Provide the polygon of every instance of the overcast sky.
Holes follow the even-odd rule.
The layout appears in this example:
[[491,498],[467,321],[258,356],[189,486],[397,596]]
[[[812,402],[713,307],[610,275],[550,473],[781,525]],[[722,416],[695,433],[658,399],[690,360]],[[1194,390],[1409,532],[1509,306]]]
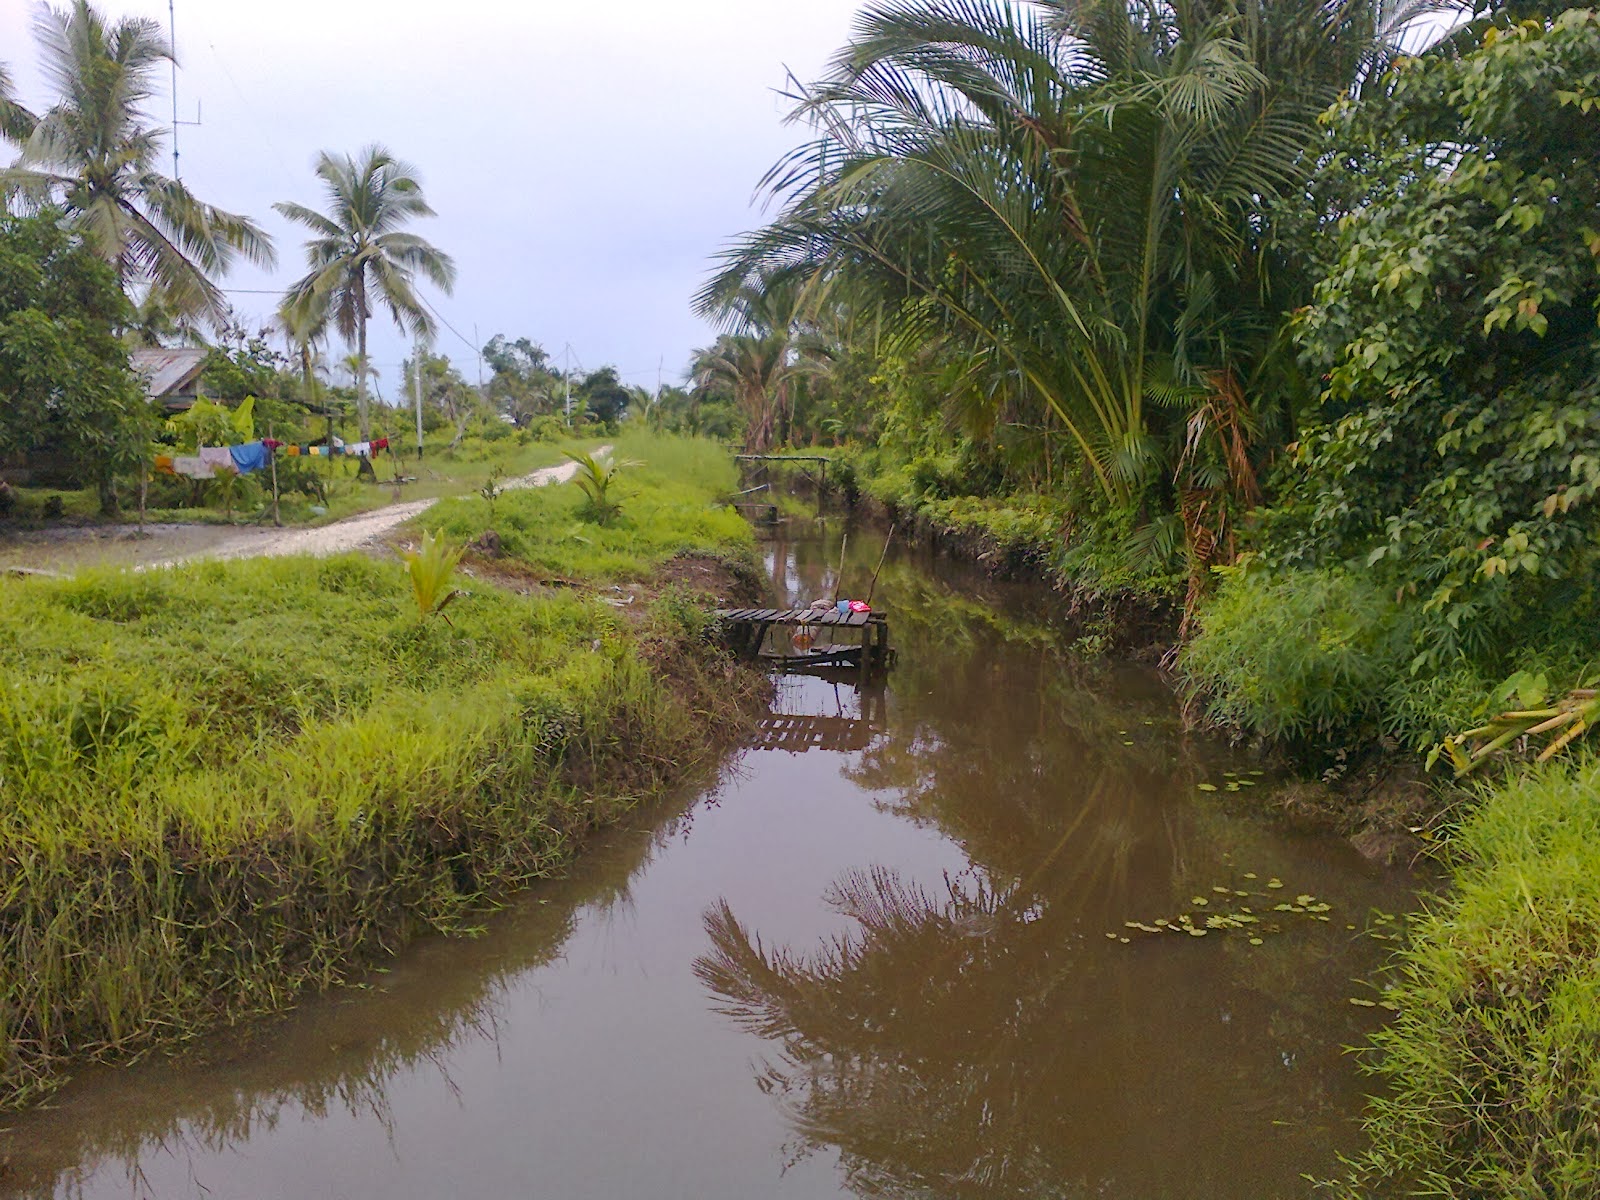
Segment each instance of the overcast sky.
[[[441,327],[438,345],[475,378],[475,348],[496,332],[537,339],[559,363],[565,345],[585,369],[611,362],[632,382],[654,388],[660,363],[668,383],[678,380],[692,350],[715,335],[689,311],[689,300],[720,245],[761,218],[752,193],[761,174],[804,133],[783,123],[786,69],[809,81],[845,40],[858,0],[273,0],[175,0],[181,118],[204,120],[179,132],[183,179],[206,201],[253,216],[275,237],[280,259],[275,275],[240,266],[224,283],[234,289],[281,289],[303,270],[302,234],[271,211],[271,202],[289,198],[323,208],[311,163],[322,148],[350,153],[375,140],[418,167],[438,218],[418,223],[418,231],[455,257],[460,277],[453,297],[426,294],[465,341]],[[0,0],[0,60],[12,66],[24,100],[36,109],[50,102],[36,68],[30,0]],[[372,325],[372,353],[387,395],[409,345],[386,316]],[[102,12],[167,18],[167,0],[100,0]],[[235,291],[231,297],[242,314],[269,315],[275,298]],[[151,115],[163,124],[170,119],[165,83]]]

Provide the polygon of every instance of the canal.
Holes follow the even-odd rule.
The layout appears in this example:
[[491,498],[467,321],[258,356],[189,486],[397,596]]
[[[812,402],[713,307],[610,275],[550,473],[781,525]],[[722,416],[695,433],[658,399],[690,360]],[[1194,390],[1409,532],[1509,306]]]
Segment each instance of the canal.
[[[949,562],[892,551],[873,600],[889,612],[899,661],[886,683],[863,689],[853,674],[780,680],[770,733],[673,798],[598,839],[572,870],[486,918],[478,938],[425,940],[356,987],[310,1001],[286,1016],[207,1036],[176,1057],[85,1072],[42,1109],[6,1119],[0,1139],[0,1196],[230,1200],[487,1197],[748,1199],[752,1197],[1255,1199],[1303,1197],[1353,1149],[1365,1083],[1347,1050],[1384,1016],[1368,986],[1390,946],[1368,932],[1410,905],[1418,882],[1278,813],[1273,776],[1247,754],[1185,730],[1171,686],[1149,666],[1078,655],[1041,588],[995,585]],[[776,602],[832,594],[839,541],[813,533],[767,544]],[[883,536],[859,529],[851,538],[842,592],[860,595],[878,560]]]

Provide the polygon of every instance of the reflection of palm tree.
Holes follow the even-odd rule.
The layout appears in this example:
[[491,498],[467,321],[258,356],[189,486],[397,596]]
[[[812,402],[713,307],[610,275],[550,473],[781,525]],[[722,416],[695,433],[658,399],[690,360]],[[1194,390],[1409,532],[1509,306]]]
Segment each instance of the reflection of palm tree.
[[852,919],[856,929],[805,955],[767,946],[722,903],[706,915],[711,948],[693,967],[723,1014],[776,1046],[757,1083],[783,1107],[801,1152],[836,1148],[854,1195],[902,1198],[1172,1197],[1236,1197],[1238,1161],[1284,1112],[1308,1122],[1296,1151],[1315,1152],[1328,1072],[1341,1070],[1336,1045],[1320,1058],[1307,1052],[1298,1072],[1285,1076],[1278,1063],[1280,1045],[1303,1049],[1328,1041],[1325,1027],[1216,1021],[1217,1007],[1254,1011],[1251,982],[1263,954],[1282,954],[1302,970],[1331,969],[1293,942],[1236,959],[1214,941],[1202,951],[1223,968],[1222,986],[1178,944],[1160,948],[1130,977],[1133,949],[1105,946],[1100,929],[1083,929],[1081,908],[1023,888],[948,877],[941,892],[929,893],[882,869],[848,875],[826,897],[831,907]]
[[0,76],[0,134],[20,148],[16,162],[0,172],[0,192],[32,206],[55,202],[92,249],[116,268],[126,290],[148,286],[174,316],[202,315],[218,323],[226,316],[227,305],[213,280],[227,271],[237,253],[264,267],[275,262],[270,240],[251,220],[200,202],[181,181],[162,175],[155,166],[162,139],[159,129],[148,124],[139,106],[152,95],[155,70],[170,56],[154,20],[128,17],[111,25],[84,0],[77,0],[64,13],[41,5],[35,28],[47,75],[62,93],[54,106],[36,117],[22,108],[9,93],[9,81]]
[[314,235],[306,244],[309,273],[291,286],[285,303],[309,305],[329,315],[343,337],[355,343],[360,368],[356,377],[359,436],[364,441],[371,437],[367,398],[367,323],[376,305],[387,307],[397,324],[421,338],[432,333],[433,324],[414,288],[419,273],[448,293],[454,285],[455,267],[451,257],[403,227],[412,218],[436,215],[423,197],[417,171],[379,146],[370,146],[359,159],[322,153],[315,168],[326,189],[329,210],[326,214],[290,201],[274,205],[281,214],[309,228]]

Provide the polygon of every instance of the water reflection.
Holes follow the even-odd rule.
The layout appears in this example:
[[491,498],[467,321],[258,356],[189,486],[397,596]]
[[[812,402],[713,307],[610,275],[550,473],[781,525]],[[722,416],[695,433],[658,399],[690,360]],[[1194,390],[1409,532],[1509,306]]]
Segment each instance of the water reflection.
[[[770,945],[724,901],[705,914],[710,946],[695,971],[726,1018],[772,1044],[755,1080],[790,1122],[797,1154],[836,1153],[854,1194],[878,1197],[1263,1197],[1307,1194],[1301,1172],[1332,1167],[1331,1147],[1350,1147],[1358,1089],[1339,1046],[1360,1037],[1362,1018],[1348,1003],[1351,977],[1371,969],[1377,954],[1350,931],[1389,883],[1363,869],[1345,848],[1273,828],[1245,803],[1233,810],[1194,791],[1194,783],[1224,769],[1216,748],[1183,737],[1169,695],[1148,672],[1082,670],[1061,654],[1049,625],[939,584],[936,574],[902,565],[888,576],[898,660],[887,729],[846,772],[887,810],[955,841],[971,864],[965,872],[919,883],[879,864],[841,875],[823,900],[853,928],[815,945]],[[1127,923],[1192,909],[1203,920],[1220,886],[1237,908],[1248,900],[1267,916],[1257,926],[1124,940]],[[1294,922],[1272,910],[1267,873],[1329,897],[1339,923]]]

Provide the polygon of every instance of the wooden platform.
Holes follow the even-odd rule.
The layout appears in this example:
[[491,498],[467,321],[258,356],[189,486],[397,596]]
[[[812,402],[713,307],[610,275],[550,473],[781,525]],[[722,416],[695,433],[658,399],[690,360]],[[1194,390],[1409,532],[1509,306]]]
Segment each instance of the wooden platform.
[[[880,612],[840,612],[836,609],[789,608],[741,608],[718,610],[715,614],[726,642],[737,654],[786,666],[830,665],[858,667],[864,672],[887,667],[891,661],[886,613]],[[860,631],[860,643],[856,645],[833,645],[790,652],[787,648],[775,654],[761,652],[768,632],[775,627],[790,629],[851,629]]]
[[874,619],[883,620],[883,614],[872,612],[840,612],[833,608],[823,610],[799,608],[795,609],[730,609],[718,610],[715,615],[719,620],[730,623],[758,623],[770,625],[801,625],[863,627]]

